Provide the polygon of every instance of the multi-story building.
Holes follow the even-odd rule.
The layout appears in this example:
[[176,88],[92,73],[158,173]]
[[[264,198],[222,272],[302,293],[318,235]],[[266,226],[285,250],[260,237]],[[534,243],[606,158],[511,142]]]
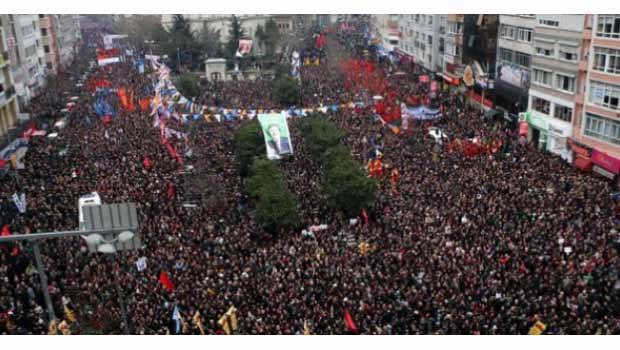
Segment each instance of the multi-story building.
[[22,105],[28,103],[31,98],[35,96],[45,83],[45,59],[39,24],[38,15],[9,15],[0,15],[5,33],[13,77],[18,98],[18,103]]
[[39,14],[39,24],[45,57],[46,69],[48,73],[56,73],[58,68],[69,63],[74,54],[76,47],[76,43],[81,34],[78,15],[61,15]]
[[500,23],[498,33],[497,52],[495,76],[495,101],[498,106],[511,113],[517,114],[526,110],[528,105],[528,96],[530,81],[532,57],[534,53],[533,34],[536,22],[536,15],[500,15],[499,19]]
[[402,34],[400,30],[399,15],[387,14],[381,14],[373,16],[371,20],[372,24],[371,35],[375,39],[375,43],[381,48],[384,53],[388,53],[400,48],[401,44]]
[[8,130],[12,128],[17,123],[18,109],[15,88],[10,67],[11,66],[6,39],[4,23],[4,18],[0,18],[0,140],[7,134]]
[[459,87],[464,72],[463,59],[463,32],[465,15],[461,14],[451,14],[447,16],[447,32],[445,38],[445,45],[444,49],[442,73],[444,81],[454,87]]
[[572,149],[575,153],[575,165],[583,169],[590,169],[613,180],[620,186],[620,14],[614,14],[586,15],[583,33],[583,45],[587,47],[583,50],[587,55],[582,54],[579,58],[580,82],[576,100],[577,109],[573,119],[573,133],[570,144]]
[[585,15],[536,15],[536,22],[533,37],[533,53],[531,67],[532,74],[528,104],[530,132],[528,138],[541,148],[559,155],[568,161],[572,161],[572,153],[567,146],[567,139],[573,136],[573,121],[576,105],[576,96],[582,87],[578,86],[579,66],[579,58],[582,53],[582,40],[585,19]]
[[414,57],[415,63],[423,67],[427,70],[433,72],[441,71],[443,66],[444,45],[447,21],[447,15],[419,14],[399,15],[399,32],[403,34],[399,49],[409,56]]

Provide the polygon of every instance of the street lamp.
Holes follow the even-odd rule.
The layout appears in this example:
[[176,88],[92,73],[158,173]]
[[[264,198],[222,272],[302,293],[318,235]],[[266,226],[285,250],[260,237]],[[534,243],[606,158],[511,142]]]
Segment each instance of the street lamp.
[[[56,320],[53,306],[49,293],[47,279],[40,252],[39,241],[47,239],[72,237],[79,236],[83,237],[88,244],[91,253],[98,252],[107,254],[111,256],[118,251],[139,249],[142,245],[140,239],[134,232],[138,232],[139,227],[136,206],[133,202],[117,204],[91,205],[82,207],[84,219],[79,230],[37,233],[15,234],[0,237],[0,244],[23,241],[29,242],[32,246],[45,302],[50,322]],[[124,302],[120,288],[117,268],[115,272],[116,285],[125,325],[125,333],[130,334]],[[109,239],[103,238],[116,235],[116,238]]]
[[[117,252],[117,250],[114,243],[118,242],[122,244],[127,243],[134,239],[135,234],[132,232],[127,230],[121,232],[117,237],[111,240],[105,240],[103,236],[97,233],[86,236],[82,236],[89,246],[95,246],[98,253],[108,254],[112,263],[115,263],[114,256]],[[118,273],[118,265],[115,264],[114,269],[115,284],[122,313],[125,332],[127,334],[131,334],[130,332],[126,308],[120,284]]]

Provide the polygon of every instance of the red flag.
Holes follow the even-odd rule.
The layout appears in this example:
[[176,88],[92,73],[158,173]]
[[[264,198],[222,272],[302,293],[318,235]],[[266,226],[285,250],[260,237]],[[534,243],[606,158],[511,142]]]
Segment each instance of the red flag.
[[345,323],[348,329],[353,332],[356,333],[357,333],[357,329],[355,324],[348,310],[349,309],[345,309],[344,317]]
[[365,225],[369,224],[368,223],[368,215],[365,209],[366,208],[362,209],[362,213],[361,213],[364,224]]
[[9,225],[4,225],[1,232],[1,236],[9,236],[10,234],[10,229]]
[[167,272],[161,271],[159,278],[159,281],[164,287],[166,289],[169,291],[173,291],[175,290],[175,286],[174,285],[166,273]]
[[110,123],[112,121],[112,117],[110,116],[105,116],[100,120],[105,124]]
[[174,186],[171,182],[170,184],[169,182],[167,192],[168,199],[173,199],[175,197],[176,193]]
[[16,243],[13,249],[12,248],[11,256],[14,257],[18,256],[20,252],[19,245],[17,244]]
[[151,165],[151,162],[149,158],[148,157],[144,157],[143,164],[146,169],[149,169]]

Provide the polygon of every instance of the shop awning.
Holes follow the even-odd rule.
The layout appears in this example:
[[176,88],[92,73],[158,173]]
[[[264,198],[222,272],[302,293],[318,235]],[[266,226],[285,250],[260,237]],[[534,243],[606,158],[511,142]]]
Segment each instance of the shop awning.
[[574,165],[578,168],[585,171],[589,171],[588,172],[592,170],[592,161],[589,159],[584,157],[578,156],[574,161]]

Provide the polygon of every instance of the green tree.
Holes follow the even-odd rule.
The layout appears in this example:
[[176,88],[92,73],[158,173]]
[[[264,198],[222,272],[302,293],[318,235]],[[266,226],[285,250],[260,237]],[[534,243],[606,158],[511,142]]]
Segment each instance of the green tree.
[[306,145],[307,145],[312,156],[318,159],[329,150],[339,145],[343,137],[343,133],[330,121],[318,115],[311,115],[301,120],[299,125],[304,135],[304,139],[307,140]]
[[198,41],[203,52],[206,56],[211,58],[218,57],[222,57],[223,53],[220,40],[220,30],[216,30],[211,28],[205,20],[201,29],[198,35]]
[[300,89],[299,82],[295,79],[288,76],[284,76],[275,81],[273,87],[273,91],[276,98],[282,105],[288,106],[299,105]]
[[182,73],[180,77],[176,82],[176,86],[179,92],[184,96],[189,99],[196,97],[200,94],[198,79],[193,74],[189,73]]
[[333,159],[329,162],[329,166],[325,167],[324,177],[322,182],[328,199],[328,204],[331,208],[342,210],[350,216],[358,216],[363,208],[371,208],[375,200],[375,194],[376,184],[374,179],[367,177],[364,171],[355,162],[350,156],[347,157],[340,154],[337,161]]
[[296,226],[299,222],[299,216],[297,210],[297,201],[294,195],[288,190],[286,178],[275,162],[262,158],[255,158],[251,168],[251,172],[252,176],[246,180],[245,185],[246,189],[256,200],[256,219],[261,225],[269,230],[279,230],[283,228]]
[[276,22],[271,17],[265,24],[264,29],[261,25],[257,26],[256,33],[255,35],[258,40],[259,44],[264,50],[264,56],[274,57],[277,46],[281,38],[281,34],[278,27]]
[[165,46],[165,51],[169,58],[171,66],[180,69],[179,64],[187,66],[191,69],[194,69],[202,63],[200,59],[202,55],[200,43],[196,39],[191,29],[190,23],[185,19],[183,15],[178,14],[173,16],[173,22],[170,31],[170,36],[168,41]]
[[247,176],[255,158],[265,154],[266,150],[265,149],[264,137],[259,123],[257,120],[245,124],[235,132],[235,141],[239,162],[239,170],[242,177]]

